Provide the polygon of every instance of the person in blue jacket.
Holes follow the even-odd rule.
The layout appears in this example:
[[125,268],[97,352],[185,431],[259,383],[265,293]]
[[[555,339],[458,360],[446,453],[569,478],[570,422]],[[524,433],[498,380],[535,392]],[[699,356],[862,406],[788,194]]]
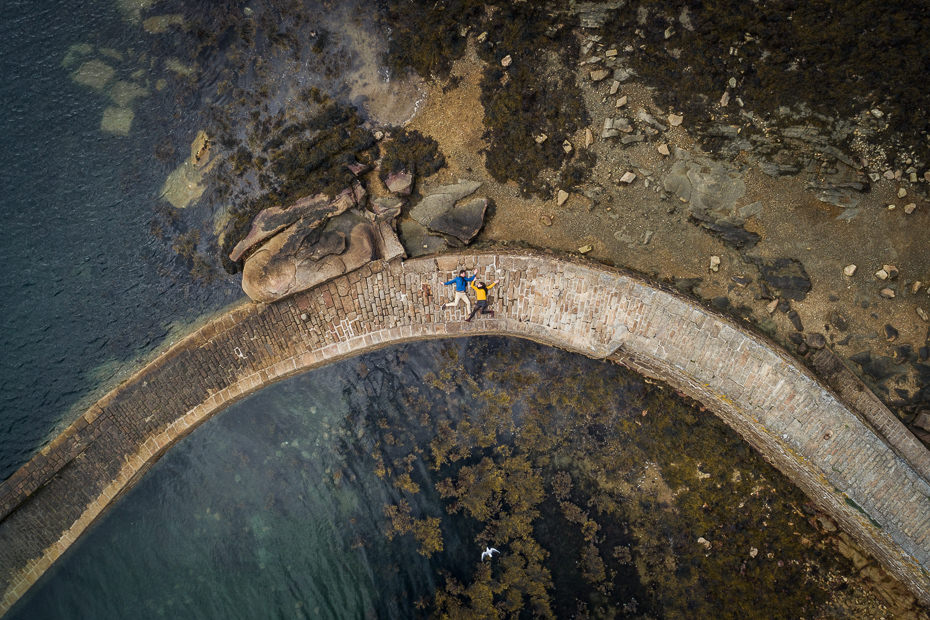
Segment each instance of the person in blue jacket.
[[444,282],[444,285],[455,285],[455,297],[452,301],[443,305],[442,307],[457,307],[460,301],[464,301],[466,308],[465,313],[469,313],[471,308],[467,293],[468,284],[476,278],[477,271],[473,272],[471,276],[467,276],[467,270],[461,270],[458,276],[448,281]]

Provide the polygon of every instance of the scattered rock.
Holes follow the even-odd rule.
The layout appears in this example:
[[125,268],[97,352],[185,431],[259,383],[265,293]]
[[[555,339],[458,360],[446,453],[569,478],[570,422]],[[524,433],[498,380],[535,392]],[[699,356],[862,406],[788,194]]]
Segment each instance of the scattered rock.
[[657,152],[664,156],[668,156],[670,155],[670,151],[668,145],[664,143],[661,144],[657,146]]
[[779,301],[778,299],[775,299],[768,303],[766,307],[767,312],[771,315],[772,314],[776,311]]
[[804,331],[804,328],[799,315],[797,311],[792,309],[792,310],[788,312],[787,317],[791,322],[797,331],[801,332]]
[[607,78],[611,73],[609,70],[603,69],[598,69],[590,72],[590,76],[591,80],[595,82],[599,82]]
[[374,219],[391,221],[400,215],[403,203],[401,199],[394,197],[378,197],[369,201],[368,207]]
[[588,244],[578,248],[578,252],[582,254],[586,254],[592,251],[593,249],[592,245]]
[[730,100],[730,94],[728,90],[725,90],[721,96],[718,104],[722,107],[727,107]]
[[845,266],[843,270],[845,276],[850,277],[851,277],[855,274],[857,267],[855,264],[850,264],[846,266]]
[[711,549],[711,545],[710,541],[709,541],[703,537],[699,537],[696,542],[705,548],[705,549],[709,550]]
[[894,342],[898,338],[899,334],[898,330],[891,325],[890,324],[886,324],[883,329],[885,338],[888,342]]
[[405,171],[389,174],[385,180],[385,185],[389,191],[395,194],[404,196],[409,195],[412,191],[414,178],[412,173]]
[[561,189],[557,193],[557,205],[562,206],[566,202],[569,197],[569,193]]
[[920,412],[915,418],[911,424],[926,431],[930,432],[930,413],[926,412]]
[[618,91],[620,86],[620,82],[615,80],[614,80],[611,85],[609,92],[611,96],[615,95]]
[[549,216],[544,214],[540,216],[540,223],[547,227],[552,226],[553,222],[552,218]]
[[922,282],[918,280],[911,284],[911,293],[913,294],[917,294],[920,290],[923,284]]
[[811,281],[802,263],[796,259],[788,258],[769,259],[757,257],[751,257],[750,259],[760,271],[761,280],[770,288],[776,291],[781,298],[800,301],[806,298],[807,294],[811,289]]
[[918,316],[925,322],[930,322],[930,317],[926,311],[922,307],[916,306],[915,310]]
[[668,122],[671,127],[676,127],[681,125],[683,121],[683,116],[675,114],[668,114]]
[[562,146],[563,150],[566,154],[570,154],[572,152],[573,148],[573,147],[570,141],[566,140],[564,140]]
[[891,288],[883,288],[879,293],[881,297],[888,299],[892,299],[896,297],[895,291]]
[[585,148],[589,148],[594,142],[594,137],[593,133],[590,128],[586,128],[585,131],[584,144],[585,142]]
[[128,108],[109,106],[104,111],[100,126],[101,130],[107,133],[123,136],[128,136],[130,132],[132,122],[134,118],[134,111]]
[[541,144],[545,142],[548,138],[548,137],[545,133],[537,135],[534,139],[537,144]]
[[755,558],[758,554],[758,549],[754,547],[751,547],[749,553],[750,558]]
[[806,335],[805,341],[809,348],[817,350],[821,349],[825,347],[826,343],[825,337],[820,333],[810,333]]
[[620,108],[624,107],[627,103],[629,98],[625,95],[624,95],[617,99],[615,106],[616,108]]
[[879,269],[874,275],[876,276],[875,277],[881,280],[886,280],[889,276],[888,272],[884,269]]
[[508,54],[501,59],[501,63],[502,67],[509,67],[512,63],[512,59],[511,55]]
[[872,115],[872,116],[878,119],[883,118],[884,114],[881,110],[877,108],[874,108],[869,111]]
[[897,190],[897,197],[899,198],[903,198],[907,195],[907,191],[906,188],[902,187]]
[[115,74],[115,69],[102,61],[94,59],[83,63],[71,76],[75,82],[82,85],[98,91],[102,91]]
[[709,263],[709,267],[712,272],[717,272],[721,263],[720,256],[714,255],[710,257]]
[[626,171],[620,178],[620,182],[628,185],[634,182],[636,178],[636,174],[630,171]]
[[648,230],[644,232],[642,243],[644,245],[650,244],[649,243],[654,234],[652,230]]
[[896,266],[886,264],[882,266],[882,270],[887,274],[888,278],[893,280],[897,278],[899,274],[899,271]]
[[916,203],[907,203],[909,204],[905,205],[904,210],[905,214],[909,215],[911,214],[915,211],[916,207]]

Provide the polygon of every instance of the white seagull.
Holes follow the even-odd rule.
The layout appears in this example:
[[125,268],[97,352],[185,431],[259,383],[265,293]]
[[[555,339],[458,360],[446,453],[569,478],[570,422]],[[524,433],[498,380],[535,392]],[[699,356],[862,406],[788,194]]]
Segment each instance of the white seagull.
[[487,558],[493,558],[493,553],[501,553],[496,548],[486,547],[481,556],[481,561],[483,561]]

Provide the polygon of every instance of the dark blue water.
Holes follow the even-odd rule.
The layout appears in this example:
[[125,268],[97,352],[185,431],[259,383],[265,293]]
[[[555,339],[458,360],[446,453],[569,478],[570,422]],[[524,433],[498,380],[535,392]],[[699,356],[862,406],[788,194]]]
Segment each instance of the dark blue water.
[[[0,215],[2,226],[0,293],[3,325],[0,342],[0,481],[24,462],[61,426],[80,412],[72,409],[96,389],[113,384],[123,363],[147,352],[164,338],[173,322],[189,321],[240,296],[230,277],[208,285],[196,281],[170,248],[170,240],[156,239],[149,229],[159,207],[157,195],[168,172],[182,160],[192,138],[190,123],[177,120],[164,97],[151,96],[137,106],[129,137],[103,133],[99,125],[108,97],[73,82],[61,64],[70,45],[86,42],[119,50],[127,56],[123,63],[114,62],[120,79],[128,79],[130,71],[149,69],[145,62],[130,61],[129,50],[138,56],[150,43],[140,28],[124,21],[111,0],[92,2],[13,0],[4,3],[0,31]],[[158,144],[176,145],[175,155],[160,160],[154,153]],[[179,217],[201,226],[206,216],[195,209]],[[156,74],[136,76],[154,85]]]

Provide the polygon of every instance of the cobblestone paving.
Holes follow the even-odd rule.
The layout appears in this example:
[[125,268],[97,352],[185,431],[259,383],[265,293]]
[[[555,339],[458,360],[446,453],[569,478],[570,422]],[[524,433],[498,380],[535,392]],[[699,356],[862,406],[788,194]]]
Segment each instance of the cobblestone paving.
[[[244,304],[194,332],[97,403],[59,437],[0,486],[0,614],[9,608],[120,493],[126,490],[172,444],[217,411],[270,382],[368,350],[408,340],[490,334],[524,337],[597,358],[608,358],[665,381],[707,405],[743,435],[927,603],[930,598],[930,455],[865,387],[826,351],[811,362],[824,373],[835,393],[823,386],[802,366],[763,339],[673,293],[628,274],[596,265],[543,254],[519,252],[452,255],[388,263],[377,262],[316,288],[271,305]],[[501,283],[490,295],[495,317],[465,322],[464,307],[441,309],[452,289],[441,284],[460,268],[478,268],[480,278]]]

